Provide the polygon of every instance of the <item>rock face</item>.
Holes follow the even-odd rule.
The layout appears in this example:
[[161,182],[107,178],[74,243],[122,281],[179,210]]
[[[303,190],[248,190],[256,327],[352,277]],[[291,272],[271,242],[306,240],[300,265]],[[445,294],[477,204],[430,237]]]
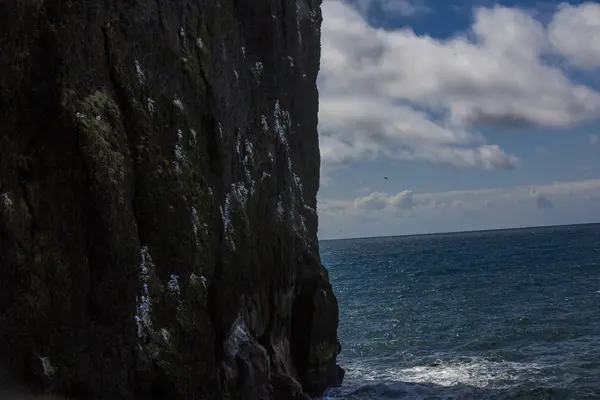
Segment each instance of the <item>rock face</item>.
[[319,178],[317,123],[318,97],[316,84],[320,55],[320,0],[175,0],[77,1],[9,0],[0,2],[0,286],[0,361],[19,379],[43,390],[83,399],[305,399],[341,382],[343,371],[336,365],[338,312],[337,302],[318,254],[316,200]]

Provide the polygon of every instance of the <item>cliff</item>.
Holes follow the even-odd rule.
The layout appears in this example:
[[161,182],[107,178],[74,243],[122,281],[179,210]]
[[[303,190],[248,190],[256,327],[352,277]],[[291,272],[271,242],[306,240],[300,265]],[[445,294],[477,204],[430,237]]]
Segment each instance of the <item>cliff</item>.
[[0,362],[19,380],[49,392],[82,399],[304,399],[340,382],[344,372],[336,365],[338,305],[318,255],[316,201],[320,165],[317,129],[318,94],[316,84],[320,55],[320,0],[168,0],[90,1],[9,0],[0,2],[0,314]]

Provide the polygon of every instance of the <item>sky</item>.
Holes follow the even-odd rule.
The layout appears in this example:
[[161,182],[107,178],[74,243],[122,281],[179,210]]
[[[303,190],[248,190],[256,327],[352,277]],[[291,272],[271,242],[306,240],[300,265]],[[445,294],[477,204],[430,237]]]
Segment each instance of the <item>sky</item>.
[[600,5],[592,2],[457,0],[323,0],[321,68],[319,74],[319,134],[321,157],[321,183],[318,197],[319,239],[398,235],[593,222],[600,222],[600,44]]

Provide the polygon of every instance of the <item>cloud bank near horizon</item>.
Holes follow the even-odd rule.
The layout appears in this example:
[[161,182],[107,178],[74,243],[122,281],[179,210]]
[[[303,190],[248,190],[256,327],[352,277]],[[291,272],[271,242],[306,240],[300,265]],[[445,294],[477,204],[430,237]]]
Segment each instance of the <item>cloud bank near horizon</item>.
[[591,222],[600,216],[600,178],[582,181],[558,182],[541,185],[528,185],[509,188],[497,188],[436,192],[425,193],[402,190],[397,193],[371,192],[367,187],[364,191],[366,195],[350,199],[337,200],[320,198],[318,206],[321,228],[320,237],[325,238],[344,236],[351,237],[388,235],[439,231],[439,225],[449,226],[448,231],[455,231],[487,229],[491,226],[502,228],[556,224]]

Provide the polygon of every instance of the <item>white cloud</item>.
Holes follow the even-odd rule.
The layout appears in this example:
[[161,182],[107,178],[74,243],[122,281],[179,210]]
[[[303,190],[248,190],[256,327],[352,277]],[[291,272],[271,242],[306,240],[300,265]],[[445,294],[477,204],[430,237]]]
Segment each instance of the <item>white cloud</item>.
[[[417,35],[409,28],[388,31],[371,27],[356,9],[342,1],[328,0],[323,3],[322,60],[319,79],[320,97],[320,123],[322,160],[325,164],[340,163],[383,156],[396,159],[423,160],[462,167],[511,168],[519,164],[518,158],[507,154],[497,145],[488,143],[476,130],[480,125],[532,125],[553,128],[565,128],[600,116],[600,93],[570,81],[564,71],[545,62],[543,57],[558,47],[556,38],[562,38],[569,33],[560,30],[566,25],[561,19],[566,7],[559,8],[549,30],[521,9],[500,7],[477,9],[474,14],[474,22],[467,33],[442,40]],[[580,31],[593,32],[593,26],[589,24]],[[583,54],[590,49],[577,49],[578,54]],[[563,45],[562,49],[574,49],[572,45]]]
[[461,128],[451,129],[429,120],[427,114],[406,106],[395,106],[376,97],[363,96],[345,97],[333,96],[322,99],[320,109],[321,155],[324,162],[341,163],[360,158],[375,158],[380,155],[396,158],[412,160],[424,160],[466,167],[480,166],[486,168],[511,168],[519,164],[518,158],[507,155],[496,145],[485,144],[469,147],[469,145],[482,142],[484,139]]
[[[531,185],[500,189],[483,189],[420,193],[404,190],[395,194],[375,192],[353,199],[319,199],[320,230],[326,235],[335,236],[336,228],[343,227],[349,232],[355,232],[349,236],[362,236],[366,234],[388,234],[477,229],[526,226],[557,223],[580,222],[588,222],[594,218],[600,218],[600,178],[586,181],[558,182],[542,185]],[[369,221],[373,224],[370,228],[363,221]]]
[[399,209],[403,210],[412,209],[416,204],[413,199],[412,191],[402,191],[394,195],[389,195],[385,193],[378,192],[374,192],[364,197],[355,199],[353,205],[355,209],[368,211],[375,210],[377,211],[387,209]]
[[600,50],[595,39],[600,37],[600,4],[589,2],[578,6],[574,6],[564,3],[560,5],[553,19],[548,28],[550,40],[560,54],[565,56],[572,65],[585,68],[591,68],[600,67]]

